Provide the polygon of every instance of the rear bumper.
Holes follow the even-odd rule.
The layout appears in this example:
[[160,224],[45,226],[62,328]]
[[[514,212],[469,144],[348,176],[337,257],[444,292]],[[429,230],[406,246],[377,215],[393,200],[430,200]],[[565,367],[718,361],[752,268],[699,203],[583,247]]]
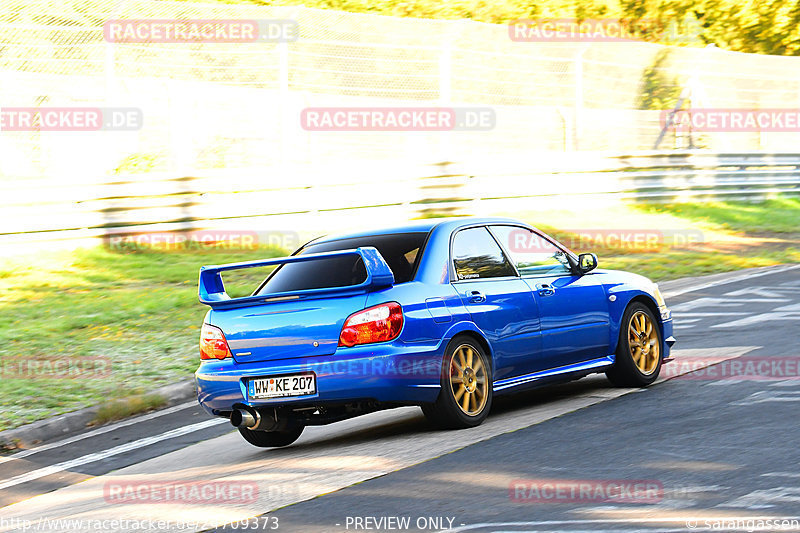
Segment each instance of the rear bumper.
[[[202,362],[195,374],[199,402],[208,413],[218,415],[231,411],[236,403],[255,407],[292,406],[338,404],[349,401],[372,400],[379,402],[401,404],[417,404],[435,401],[439,393],[443,349],[442,345],[402,345],[386,344],[338,349],[334,355],[240,364],[232,359]],[[317,393],[310,395],[281,398],[251,400],[247,398],[246,385],[250,378],[312,372],[316,375]]]

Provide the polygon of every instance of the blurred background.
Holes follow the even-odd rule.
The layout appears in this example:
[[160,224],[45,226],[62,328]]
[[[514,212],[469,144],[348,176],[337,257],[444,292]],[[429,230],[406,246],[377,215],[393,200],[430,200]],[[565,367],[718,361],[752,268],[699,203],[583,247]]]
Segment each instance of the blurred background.
[[[164,400],[149,392],[153,386],[186,379],[196,367],[196,341],[204,310],[196,301],[197,269],[202,265],[286,254],[316,235],[430,217],[473,215],[512,215],[552,233],[576,250],[598,252],[601,267],[633,270],[660,280],[799,260],[800,130],[797,125],[735,131],[671,128],[664,122],[674,110],[778,110],[789,118],[800,109],[800,3],[775,1],[740,5],[731,1],[610,2],[430,1],[187,2],[150,0],[5,0],[0,8],[0,108],[135,108],[143,120],[135,129],[82,131],[0,128],[0,352],[0,430],[94,403],[106,397],[118,398],[96,423],[160,405]],[[435,131],[310,131],[299,116],[307,108],[397,107],[489,108],[495,117],[492,129]],[[192,20],[288,20],[298,24],[298,39],[281,42],[114,42],[103,30],[108,21],[129,19]],[[513,40],[515,21],[548,19],[603,20],[628,29],[630,39],[610,42],[593,38]],[[21,358],[106,358],[113,371],[101,378],[84,380],[8,370]],[[39,398],[24,421],[17,416],[15,405]],[[235,280],[245,292],[255,280]]]

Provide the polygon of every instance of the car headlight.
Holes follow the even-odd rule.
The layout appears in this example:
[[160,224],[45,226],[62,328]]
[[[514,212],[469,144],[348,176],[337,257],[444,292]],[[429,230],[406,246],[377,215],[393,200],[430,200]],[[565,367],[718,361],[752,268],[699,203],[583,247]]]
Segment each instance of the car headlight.
[[654,296],[656,300],[656,302],[659,307],[663,307],[666,305],[663,296],[660,291],[657,284],[654,284]]

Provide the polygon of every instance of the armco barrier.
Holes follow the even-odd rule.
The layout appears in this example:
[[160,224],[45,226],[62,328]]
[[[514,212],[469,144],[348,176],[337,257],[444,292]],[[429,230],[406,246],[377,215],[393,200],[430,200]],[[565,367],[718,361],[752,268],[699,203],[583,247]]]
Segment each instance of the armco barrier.
[[218,227],[221,223],[256,229],[275,217],[309,215],[317,217],[317,228],[326,227],[322,219],[327,215],[392,213],[398,219],[447,214],[483,214],[539,205],[568,204],[582,197],[600,200],[644,202],[699,201],[727,199],[754,200],[777,195],[800,195],[800,153],[767,153],[643,152],[632,154],[581,153],[535,154],[525,160],[491,159],[414,166],[394,161],[313,168],[226,169],[189,176],[146,174],[54,186],[31,180],[0,183],[0,243],[104,237],[140,232],[173,231]]

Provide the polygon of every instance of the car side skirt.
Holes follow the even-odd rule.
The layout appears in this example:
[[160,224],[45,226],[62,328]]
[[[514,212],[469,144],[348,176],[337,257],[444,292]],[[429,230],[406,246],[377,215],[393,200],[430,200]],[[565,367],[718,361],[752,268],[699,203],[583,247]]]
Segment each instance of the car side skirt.
[[524,385],[527,385],[543,379],[566,374],[586,372],[591,373],[600,371],[604,368],[610,367],[614,362],[613,356],[608,356],[596,359],[574,364],[541,371],[497,381],[493,383],[493,391],[498,392]]

